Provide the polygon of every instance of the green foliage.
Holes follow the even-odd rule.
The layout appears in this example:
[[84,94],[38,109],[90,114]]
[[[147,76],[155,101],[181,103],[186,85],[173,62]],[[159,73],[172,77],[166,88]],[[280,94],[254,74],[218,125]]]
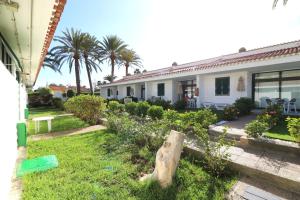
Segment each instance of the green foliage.
[[240,97],[242,98],[237,99],[234,104],[234,105],[238,110],[240,115],[246,115],[250,114],[252,109],[254,109],[255,105],[251,98],[244,97]]
[[162,119],[163,115],[164,112],[163,107],[154,105],[149,108],[147,113],[150,118],[154,120],[158,119]]
[[125,104],[125,108],[126,112],[127,112],[131,115],[135,115],[136,113],[137,103],[135,102],[132,102]]
[[63,102],[61,98],[53,98],[53,103],[54,107],[62,110],[64,109]]
[[102,97],[87,95],[80,95],[75,97],[74,97],[67,100],[64,105],[67,111],[72,113],[79,118],[89,123],[90,124],[98,124],[100,121],[101,116],[105,113],[104,112],[106,106]]
[[274,104],[276,105],[271,105],[269,106],[265,109],[264,114],[267,114],[271,116],[270,123],[271,123],[271,127],[272,127],[278,124],[279,120],[282,119],[282,115],[283,109],[281,105],[280,105]]
[[147,114],[147,112],[150,107],[151,106],[147,103],[149,102],[143,101],[137,103],[136,111],[136,115],[140,117],[145,117]]
[[272,116],[266,113],[262,113],[264,114],[257,115],[256,119],[260,122],[268,124],[268,127],[271,128],[276,124],[276,120],[275,122],[273,117],[272,119]]
[[293,136],[297,142],[300,142],[300,118],[289,118],[291,117],[287,118],[286,120],[288,124],[287,123],[288,130],[291,136]]
[[48,88],[39,88],[38,90],[33,93],[31,93],[28,95],[29,107],[39,107],[52,106],[53,102],[52,103],[53,97],[53,96]]
[[245,131],[249,136],[256,138],[260,136],[262,136],[263,133],[268,130],[269,126],[266,122],[262,122],[257,120],[254,120],[250,122],[251,123],[246,124]]
[[69,89],[68,88],[66,95],[68,98],[71,98],[75,96],[75,92],[73,90]]
[[234,106],[228,106],[224,108],[224,116],[223,114],[224,120],[230,120],[228,121],[236,120],[238,117],[239,113],[238,109]]
[[155,101],[149,100],[146,101],[151,105],[154,105],[163,107],[164,110],[169,109],[171,109],[172,108],[171,101],[166,100],[157,98],[158,99],[153,100]]
[[173,105],[174,109],[179,110],[184,110],[186,108],[187,104],[185,100],[183,99],[181,100],[176,101]]
[[120,103],[117,101],[109,101],[107,105],[109,111],[116,113],[120,111],[119,108],[120,110],[120,105],[119,107]]

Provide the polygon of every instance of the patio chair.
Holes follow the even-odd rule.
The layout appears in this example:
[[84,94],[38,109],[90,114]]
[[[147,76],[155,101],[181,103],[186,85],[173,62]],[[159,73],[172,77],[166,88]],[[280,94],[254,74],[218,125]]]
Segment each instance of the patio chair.
[[215,104],[211,102],[203,102],[202,104],[204,108],[210,108],[215,106]]
[[231,104],[223,103],[215,103],[215,106],[217,110],[225,110],[223,109]]
[[296,102],[296,98],[292,98],[288,103],[288,110],[287,108],[288,112],[291,112],[291,109],[294,109],[294,112],[297,113]]

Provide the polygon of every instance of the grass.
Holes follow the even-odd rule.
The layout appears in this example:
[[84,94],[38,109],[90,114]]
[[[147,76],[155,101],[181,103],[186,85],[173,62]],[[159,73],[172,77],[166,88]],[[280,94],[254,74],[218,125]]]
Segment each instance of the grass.
[[[47,122],[45,121],[40,122],[40,131],[37,133],[35,133],[35,122],[31,120],[33,119],[31,118],[46,116],[53,116],[63,114],[65,114],[65,112],[61,110],[50,108],[42,108],[36,109],[30,109],[30,117],[28,123],[28,134],[31,135],[44,133],[48,133],[48,129]],[[52,128],[51,132],[62,131],[74,129],[81,128],[89,126],[90,125],[76,117],[72,116],[56,116],[52,121]]]
[[[224,193],[232,187],[235,177],[229,177],[221,179],[215,178],[206,172],[197,161],[186,157],[182,158],[176,173],[173,184],[168,189],[161,189],[157,183],[153,182],[142,183],[137,180],[141,172],[140,167],[131,160],[131,153],[128,147],[120,144],[120,139],[117,135],[105,130],[82,135],[58,138],[50,140],[30,142],[27,149],[28,158],[33,158],[40,156],[53,154],[57,156],[59,161],[59,167],[48,171],[25,175],[23,181],[23,199],[27,200],[32,199],[136,199],[166,199],[170,200],[175,199],[224,199]],[[156,155],[153,153],[152,158]]]
[[282,122],[275,126],[266,133],[265,132],[265,136],[269,137],[270,138],[278,139],[283,140],[295,142],[295,138],[290,135],[287,128],[287,123],[284,121],[282,121]]

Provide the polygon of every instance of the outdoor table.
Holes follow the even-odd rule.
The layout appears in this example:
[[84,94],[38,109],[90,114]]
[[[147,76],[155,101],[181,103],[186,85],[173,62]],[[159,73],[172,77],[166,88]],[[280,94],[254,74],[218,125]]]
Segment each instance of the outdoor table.
[[31,120],[35,122],[35,133],[39,132],[40,130],[40,121],[47,121],[48,127],[48,132],[51,132],[51,120],[55,118],[51,116],[47,116],[43,117],[40,117],[34,118]]

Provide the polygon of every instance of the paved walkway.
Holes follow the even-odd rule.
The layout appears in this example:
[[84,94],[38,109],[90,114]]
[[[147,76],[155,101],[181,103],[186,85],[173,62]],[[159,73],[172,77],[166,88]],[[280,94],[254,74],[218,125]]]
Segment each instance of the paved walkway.
[[66,136],[76,135],[90,132],[100,130],[106,129],[106,127],[102,125],[93,125],[95,126],[91,126],[83,128],[69,130],[65,131],[49,133],[34,135],[28,137],[28,141],[34,141],[50,139],[57,137]]
[[[233,146],[230,146],[226,152],[230,155],[228,159],[231,167],[236,170],[245,175],[253,177],[277,186],[299,194],[300,197],[300,156],[296,156],[287,154],[283,152],[276,152],[268,150],[256,149],[245,149]],[[194,139],[189,138],[184,142],[188,150],[194,153],[202,154],[203,150],[199,142]]]

